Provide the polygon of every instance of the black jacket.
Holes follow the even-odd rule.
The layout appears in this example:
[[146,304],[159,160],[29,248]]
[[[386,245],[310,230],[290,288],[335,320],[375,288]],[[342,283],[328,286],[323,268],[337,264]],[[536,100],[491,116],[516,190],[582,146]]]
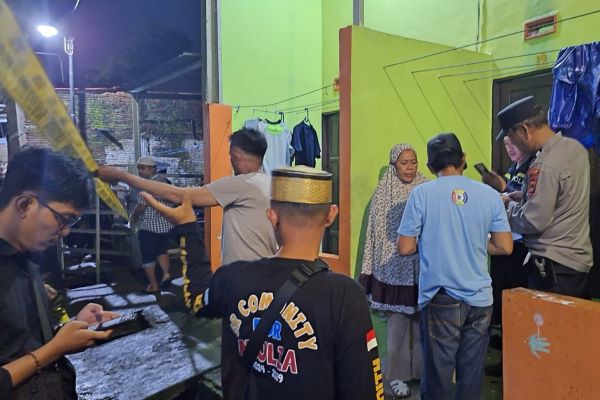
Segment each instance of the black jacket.
[[[37,265],[31,263],[25,253],[19,252],[11,245],[0,237],[0,366],[15,360],[40,347],[44,344],[41,325],[34,292],[36,286],[40,293],[45,296],[43,284]],[[67,361],[63,358],[57,363],[47,367],[40,374],[36,374],[16,388],[12,388],[12,384],[8,372],[0,367],[0,399],[56,399],[75,398],[74,376]],[[44,304],[47,308],[47,297],[44,297]],[[46,309],[48,316],[50,310]],[[51,321],[47,322],[52,326]]]

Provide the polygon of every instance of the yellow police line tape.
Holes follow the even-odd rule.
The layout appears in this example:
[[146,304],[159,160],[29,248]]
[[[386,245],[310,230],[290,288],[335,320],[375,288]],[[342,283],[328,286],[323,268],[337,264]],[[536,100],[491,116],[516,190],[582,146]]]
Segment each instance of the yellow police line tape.
[[[47,138],[54,149],[61,151],[80,159],[90,171],[96,171],[98,166],[92,155],[67,112],[66,108],[54,89],[41,65],[26,41],[11,11],[4,0],[0,0],[0,25],[2,29],[0,36],[0,85],[4,87],[8,93],[23,109],[27,115]],[[97,193],[102,200],[115,211],[124,217],[128,218],[126,211],[108,185],[99,179],[95,179]]]

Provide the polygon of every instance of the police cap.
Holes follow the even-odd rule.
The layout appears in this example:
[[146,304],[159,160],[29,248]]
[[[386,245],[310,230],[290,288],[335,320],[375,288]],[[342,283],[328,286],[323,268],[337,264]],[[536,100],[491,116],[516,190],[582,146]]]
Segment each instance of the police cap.
[[501,141],[514,126],[536,115],[541,111],[541,107],[536,104],[534,96],[529,96],[512,103],[500,111],[497,115],[501,128],[496,138],[497,141]]

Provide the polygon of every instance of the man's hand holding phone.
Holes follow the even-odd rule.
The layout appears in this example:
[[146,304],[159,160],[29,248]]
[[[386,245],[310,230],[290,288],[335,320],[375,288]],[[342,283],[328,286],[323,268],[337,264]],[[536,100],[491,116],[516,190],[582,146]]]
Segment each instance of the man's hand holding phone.
[[506,183],[504,179],[499,175],[496,172],[488,170],[483,163],[478,163],[474,165],[474,166],[477,171],[481,174],[482,178],[482,182],[490,186],[499,192],[503,192],[506,187]]

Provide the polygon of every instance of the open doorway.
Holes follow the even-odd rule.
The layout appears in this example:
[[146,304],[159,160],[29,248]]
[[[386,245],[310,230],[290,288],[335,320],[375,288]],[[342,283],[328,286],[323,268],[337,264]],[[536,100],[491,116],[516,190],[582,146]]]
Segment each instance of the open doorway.
[[[493,116],[497,115],[498,112],[511,103],[518,100],[531,95],[535,96],[537,103],[545,109],[549,108],[552,86],[552,74],[551,70],[548,69],[511,77],[495,80],[493,81]],[[492,168],[497,171],[502,173],[508,170],[512,163],[508,157],[501,142],[496,142],[495,138],[500,128],[497,118],[494,117],[492,127]]]
[[[339,204],[339,115],[339,111],[328,113],[322,115],[322,168],[332,174],[332,199],[334,204]],[[339,218],[332,225],[326,229],[323,240],[322,251],[326,253],[339,255]]]

